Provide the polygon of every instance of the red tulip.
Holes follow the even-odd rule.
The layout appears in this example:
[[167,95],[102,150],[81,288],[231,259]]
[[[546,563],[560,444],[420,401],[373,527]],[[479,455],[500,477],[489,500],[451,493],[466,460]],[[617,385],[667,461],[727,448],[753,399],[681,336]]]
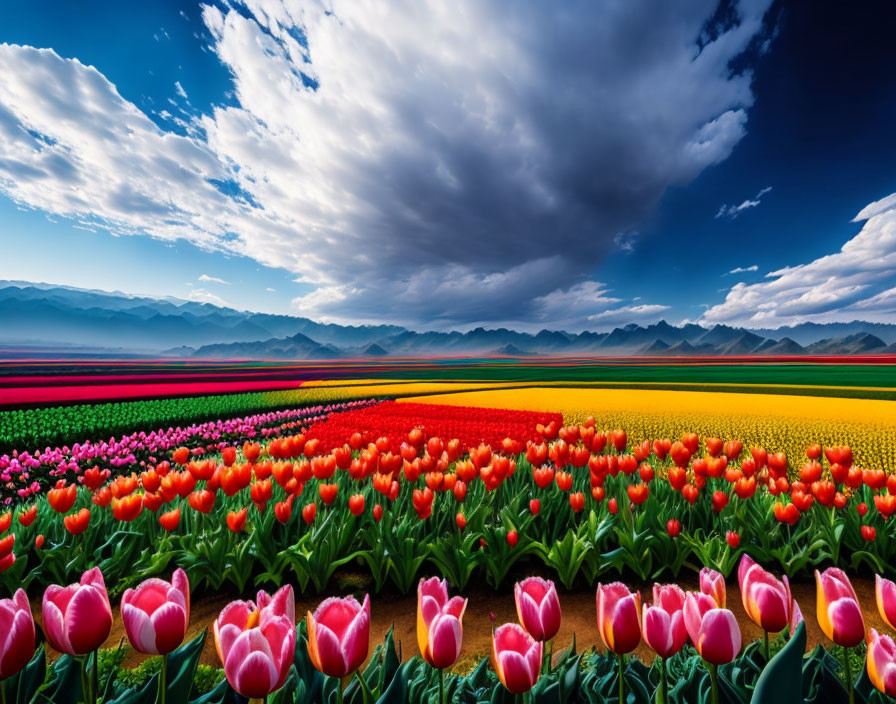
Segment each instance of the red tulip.
[[375,522],[379,522],[382,518],[383,514],[383,507],[379,504],[375,504],[373,508],[372,513]]
[[349,510],[354,516],[358,516],[364,511],[365,503],[365,497],[361,494],[355,494],[349,497],[348,504]]
[[572,509],[574,513],[578,513],[582,511],[584,507],[585,499],[583,492],[574,492],[569,495],[569,502]]
[[516,530],[510,530],[506,536],[506,540],[509,546],[513,547],[517,544],[518,540],[518,535]]
[[178,527],[181,515],[181,510],[179,507],[161,514],[158,519],[161,526],[168,531],[173,531]]
[[308,503],[303,507],[302,512],[302,516],[306,524],[310,525],[314,522],[316,515],[316,503]]
[[78,512],[64,517],[63,521],[66,529],[71,535],[79,535],[88,529],[91,514],[90,510],[86,508],[82,508]]
[[667,531],[669,535],[673,538],[677,537],[680,533],[681,528],[679,520],[672,518],[667,523]]
[[531,499],[529,503],[530,512],[534,515],[538,515],[541,507],[541,503],[539,499]]
[[29,527],[34,521],[36,517],[37,513],[37,505],[32,505],[31,507],[23,511],[19,514],[18,519],[20,523],[23,527]]
[[462,512],[458,512],[455,518],[456,524],[459,529],[463,531],[466,526],[467,522],[465,515]]
[[235,533],[238,533],[244,530],[246,525],[248,512],[248,508],[244,508],[238,511],[230,511],[226,518],[226,522],[229,529]]
[[59,486],[47,492],[47,501],[54,510],[59,513],[67,513],[73,506],[77,497],[77,487],[72,484],[65,486]]
[[726,534],[726,541],[732,550],[736,550],[739,546],[740,542],[740,537],[738,533],[734,531],[729,530]]

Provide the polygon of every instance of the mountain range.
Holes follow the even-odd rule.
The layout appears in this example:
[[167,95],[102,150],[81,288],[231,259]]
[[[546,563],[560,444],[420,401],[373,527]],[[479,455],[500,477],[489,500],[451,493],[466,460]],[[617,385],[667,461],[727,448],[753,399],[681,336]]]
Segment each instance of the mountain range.
[[719,325],[709,328],[691,323],[676,327],[664,321],[645,326],[631,324],[606,332],[587,331],[576,333],[545,329],[535,334],[502,328],[444,332],[418,332],[394,325],[369,325],[351,326],[320,323],[301,317],[250,312],[173,298],[156,298],[27,282],[0,281],[0,342],[4,355],[94,354],[99,355],[160,355],[177,357],[284,359],[325,359],[358,357],[495,355],[513,357],[532,355],[659,356],[715,355],[847,355],[896,353],[896,324],[856,322],[843,323],[807,323],[779,329],[748,329]]

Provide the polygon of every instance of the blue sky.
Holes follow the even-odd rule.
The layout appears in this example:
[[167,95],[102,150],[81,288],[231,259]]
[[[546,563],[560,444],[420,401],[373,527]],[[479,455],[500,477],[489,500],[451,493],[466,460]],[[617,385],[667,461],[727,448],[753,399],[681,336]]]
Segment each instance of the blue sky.
[[896,135],[896,54],[887,32],[896,14],[885,0],[846,7],[840,3],[684,2],[661,8],[650,2],[573,3],[562,10],[522,2],[511,17],[503,3],[459,3],[451,9],[423,2],[393,3],[387,11],[360,3],[297,3],[298,12],[275,1],[241,4],[10,1],[0,11],[0,219],[0,278],[174,296],[342,322],[394,322],[420,328],[510,325],[520,328],[604,329],[629,322],[698,320],[770,327],[808,320],[896,320],[896,198]]

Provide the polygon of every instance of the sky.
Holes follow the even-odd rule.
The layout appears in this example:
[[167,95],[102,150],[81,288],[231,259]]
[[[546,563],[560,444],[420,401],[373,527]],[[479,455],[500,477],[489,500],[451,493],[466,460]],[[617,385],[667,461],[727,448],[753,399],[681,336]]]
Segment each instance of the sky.
[[589,1],[563,3],[411,0],[392,2],[281,0],[128,3],[7,0],[0,13],[0,278],[168,296],[342,323],[389,322],[420,329],[468,329],[476,326],[594,330],[659,320],[772,328],[807,321],[896,321],[896,46],[892,39],[896,8],[889,0],[782,2],[771,0]]

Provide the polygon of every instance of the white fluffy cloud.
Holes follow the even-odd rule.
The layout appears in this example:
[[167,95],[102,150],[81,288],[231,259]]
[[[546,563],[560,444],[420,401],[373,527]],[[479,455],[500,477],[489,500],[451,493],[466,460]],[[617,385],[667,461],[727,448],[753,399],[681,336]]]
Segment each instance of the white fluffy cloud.
[[231,283],[223,279],[205,274],[201,274],[197,280],[201,282],[214,283],[224,285],[229,285]]
[[232,252],[292,271],[314,290],[294,301],[300,314],[333,320],[375,320],[444,325],[493,320],[533,321],[574,309],[580,323],[618,303],[588,277],[621,232],[634,232],[668,186],[686,184],[705,168],[725,159],[746,131],[747,111],[753,103],[749,71],[734,73],[730,65],[760,33],[769,0],[741,0],[736,21],[712,25],[715,0],[662,3],[628,0],[562,6],[532,1],[508,6],[499,2],[246,0],[240,8],[205,6],[202,16],[219,59],[232,72],[235,104],[198,117],[188,137],[161,130],[97,70],[49,50],[0,44],[0,189],[22,204],[126,233],[187,240],[204,248]]
[[706,310],[699,322],[710,324],[721,323],[758,327],[775,327],[807,321],[822,322],[846,322],[858,319],[875,322],[892,322],[896,311],[896,193],[869,205],[856,216],[854,222],[865,222],[861,231],[843,245],[840,251],[817,259],[809,263],[785,268],[769,273],[766,281],[752,284],[739,283],[730,289],[724,302]]

